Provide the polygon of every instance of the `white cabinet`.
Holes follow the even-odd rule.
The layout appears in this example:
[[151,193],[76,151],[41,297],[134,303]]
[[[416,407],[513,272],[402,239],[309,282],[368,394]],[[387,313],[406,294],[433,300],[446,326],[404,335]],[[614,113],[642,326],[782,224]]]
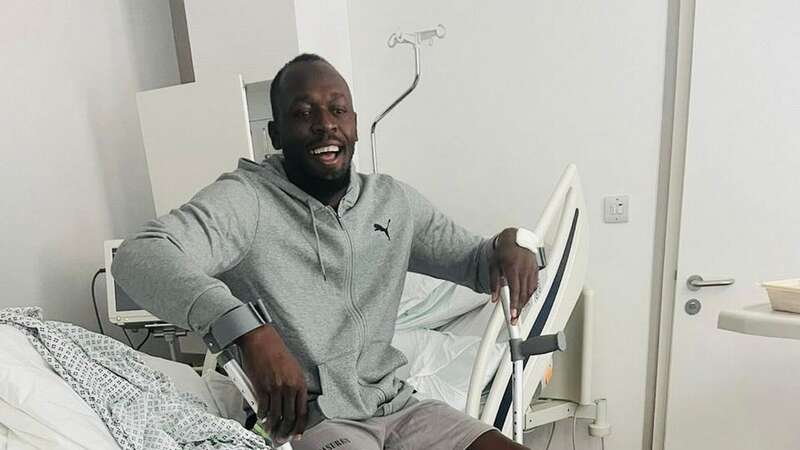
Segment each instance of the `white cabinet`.
[[246,109],[241,78],[238,74],[216,80],[210,80],[139,93],[137,99],[148,168],[154,199],[156,214],[161,215],[189,200],[193,194],[216,179],[221,173],[235,169],[238,159],[242,157],[253,159]]

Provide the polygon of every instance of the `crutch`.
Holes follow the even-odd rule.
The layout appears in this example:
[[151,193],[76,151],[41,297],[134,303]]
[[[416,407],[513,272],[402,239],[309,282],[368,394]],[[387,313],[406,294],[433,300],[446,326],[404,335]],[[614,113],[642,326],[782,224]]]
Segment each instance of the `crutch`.
[[[562,331],[549,335],[533,336],[523,340],[520,336],[519,326],[512,323],[510,290],[505,278],[501,278],[501,301],[508,327],[510,352],[513,368],[512,378],[513,430],[513,438],[516,443],[523,444],[523,432],[525,408],[523,401],[524,361],[530,356],[551,353],[555,351],[564,351],[566,347],[566,340]],[[540,270],[545,267],[544,252],[543,247],[538,247],[538,251],[534,252]]]
[[[236,359],[232,348],[229,347],[222,350],[218,355],[219,364],[225,371],[231,380],[235,385],[253,412],[258,413],[258,406],[253,385]],[[282,444],[274,441],[270,438],[267,438],[268,449],[285,450],[292,450],[292,445],[288,442]]]

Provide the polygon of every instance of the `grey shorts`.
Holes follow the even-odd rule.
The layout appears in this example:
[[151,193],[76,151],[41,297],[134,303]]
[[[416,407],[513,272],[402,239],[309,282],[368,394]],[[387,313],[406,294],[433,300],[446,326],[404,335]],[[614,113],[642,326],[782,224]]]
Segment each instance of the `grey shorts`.
[[292,441],[293,450],[380,450],[384,449],[401,450],[421,449],[442,450],[464,450],[480,436],[494,427],[476,420],[440,401],[426,400],[411,402],[399,412],[386,416],[359,421],[340,419],[326,419],[305,432],[301,440]]

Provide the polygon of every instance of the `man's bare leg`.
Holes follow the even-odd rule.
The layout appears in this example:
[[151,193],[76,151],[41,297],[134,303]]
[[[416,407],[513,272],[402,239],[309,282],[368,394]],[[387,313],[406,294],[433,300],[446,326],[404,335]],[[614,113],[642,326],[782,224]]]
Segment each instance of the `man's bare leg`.
[[516,443],[508,438],[498,431],[494,430],[485,433],[478,437],[468,448],[468,450],[529,450],[528,448]]

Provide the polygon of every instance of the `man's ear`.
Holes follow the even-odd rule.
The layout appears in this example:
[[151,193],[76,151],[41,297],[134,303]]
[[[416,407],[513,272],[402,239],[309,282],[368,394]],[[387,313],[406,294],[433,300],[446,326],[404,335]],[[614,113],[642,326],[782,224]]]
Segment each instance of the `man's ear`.
[[358,116],[356,112],[353,112],[354,116],[355,130],[355,141],[353,142],[357,142],[358,140]]
[[275,150],[281,150],[282,146],[281,137],[276,124],[272,119],[268,123],[268,132],[272,145]]

